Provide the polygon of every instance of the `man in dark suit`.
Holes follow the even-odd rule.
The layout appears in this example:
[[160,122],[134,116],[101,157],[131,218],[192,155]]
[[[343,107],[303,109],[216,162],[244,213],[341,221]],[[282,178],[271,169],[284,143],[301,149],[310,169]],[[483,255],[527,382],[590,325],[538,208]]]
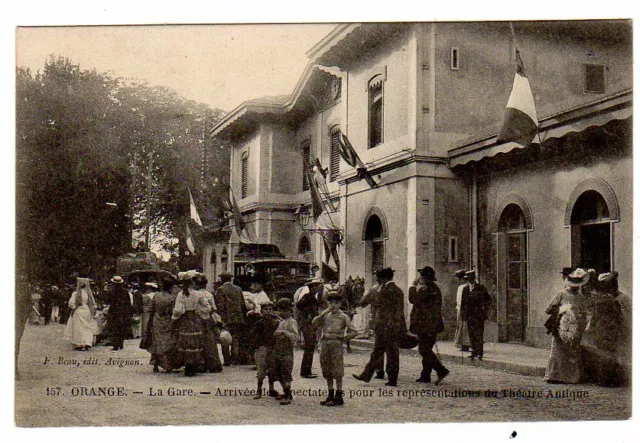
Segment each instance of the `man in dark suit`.
[[302,295],[295,305],[297,313],[299,328],[303,336],[304,344],[304,351],[301,366],[300,374],[302,378],[314,378],[318,377],[312,371],[313,358],[317,342],[317,338],[315,329],[312,324],[313,318],[318,315],[321,306],[323,302],[323,280],[320,278],[312,278],[305,283],[309,291]]
[[243,294],[242,289],[231,282],[233,275],[227,272],[224,272],[219,275],[222,285],[215,292],[214,298],[218,313],[232,336],[232,344],[229,350],[229,346],[222,346],[222,350],[225,366],[229,366],[232,364],[238,364],[239,348],[243,346],[244,336],[245,318],[247,311]]
[[466,321],[472,350],[470,358],[477,358],[482,360],[483,356],[484,332],[484,325],[485,321],[488,317],[488,309],[491,303],[491,298],[486,288],[481,284],[476,281],[476,274],[474,269],[465,273],[465,280],[469,284],[463,289],[461,307],[461,316]]
[[376,276],[380,284],[378,292],[372,303],[372,309],[375,309],[377,319],[373,327],[375,338],[374,348],[369,361],[360,375],[353,374],[354,378],[362,381],[369,382],[376,368],[380,366],[385,354],[387,358],[386,370],[388,377],[387,386],[397,386],[397,381],[399,370],[399,350],[398,341],[406,333],[406,327],[404,311],[404,295],[401,289],[397,287],[392,280],[395,271],[390,268],[385,268],[376,272]]
[[449,373],[448,369],[444,367],[432,349],[436,341],[437,335],[445,329],[442,317],[442,297],[440,289],[434,282],[436,281],[435,272],[432,267],[426,266],[418,272],[422,275],[417,283],[409,289],[409,301],[413,306],[410,317],[410,331],[418,336],[419,342],[419,351],[422,357],[422,371],[420,377],[415,381],[430,383],[432,370],[436,370],[437,378],[435,384],[438,385]]

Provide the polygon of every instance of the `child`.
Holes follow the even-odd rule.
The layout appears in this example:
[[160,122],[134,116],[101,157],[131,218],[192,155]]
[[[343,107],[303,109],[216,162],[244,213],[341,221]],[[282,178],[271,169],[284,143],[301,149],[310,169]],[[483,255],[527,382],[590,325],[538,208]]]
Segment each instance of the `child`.
[[[353,326],[348,316],[340,308],[343,298],[337,291],[330,291],[327,296],[329,307],[312,320],[312,325],[320,331],[320,360],[323,376],[327,381],[329,394],[325,400],[319,403],[324,406],[340,406],[344,405],[342,386],[342,379],[344,375],[343,342],[353,339],[357,336],[357,331]],[[334,379],[337,387],[334,392]]]
[[281,405],[288,405],[292,402],[291,386],[294,357],[294,345],[298,338],[299,333],[297,323],[292,317],[292,303],[290,299],[282,298],[277,303],[277,308],[282,319],[279,324],[274,334],[275,339],[272,354],[272,371],[274,375],[279,381],[282,386],[284,391],[283,395],[276,397],[280,402]]
[[260,316],[257,320],[253,329],[255,341],[256,349],[254,357],[257,368],[257,393],[253,398],[257,400],[262,397],[262,387],[265,376],[268,377],[269,390],[268,395],[272,397],[276,397],[280,394],[274,388],[275,377],[273,373],[271,361],[272,357],[272,352],[275,341],[275,332],[279,326],[280,318],[274,314],[272,301],[265,301],[260,304]]

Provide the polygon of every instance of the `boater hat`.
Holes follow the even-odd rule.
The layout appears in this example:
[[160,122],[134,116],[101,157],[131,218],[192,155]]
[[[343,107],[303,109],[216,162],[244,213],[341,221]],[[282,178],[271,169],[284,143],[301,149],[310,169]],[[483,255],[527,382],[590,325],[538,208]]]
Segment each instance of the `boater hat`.
[[459,278],[464,276],[467,271],[463,269],[459,269],[461,270],[456,270],[453,275],[454,276]]
[[476,274],[475,270],[469,270],[464,274],[464,278],[467,279],[475,279],[476,275]]
[[582,286],[589,281],[590,276],[588,272],[581,268],[577,268],[577,269],[567,276],[568,283],[567,284],[572,287],[578,287]]
[[112,283],[119,284],[123,284],[124,282],[124,280],[119,276],[115,276],[110,280]]
[[309,285],[320,284],[320,285],[324,284],[324,280],[321,278],[319,278],[315,277],[317,278],[312,278],[306,281],[305,284],[305,285]]

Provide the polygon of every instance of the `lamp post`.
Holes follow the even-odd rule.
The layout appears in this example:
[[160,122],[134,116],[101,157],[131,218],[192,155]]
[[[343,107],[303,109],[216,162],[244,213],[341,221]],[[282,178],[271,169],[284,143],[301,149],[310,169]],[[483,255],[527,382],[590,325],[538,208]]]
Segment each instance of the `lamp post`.
[[307,206],[301,203],[294,213],[296,221],[297,221],[303,230],[312,234],[317,233],[321,235],[327,240],[337,244],[341,244],[343,237],[343,228],[310,228],[308,227],[311,215]]

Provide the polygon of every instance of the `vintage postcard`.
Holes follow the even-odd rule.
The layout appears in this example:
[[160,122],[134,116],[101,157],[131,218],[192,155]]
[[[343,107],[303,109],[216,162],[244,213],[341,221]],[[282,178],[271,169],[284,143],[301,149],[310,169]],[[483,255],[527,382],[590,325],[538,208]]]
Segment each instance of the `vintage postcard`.
[[627,421],[632,417],[631,364],[633,253],[633,24],[630,19],[558,20],[373,22],[124,26],[20,26],[16,28],[16,257],[15,426],[22,428],[143,426]]

